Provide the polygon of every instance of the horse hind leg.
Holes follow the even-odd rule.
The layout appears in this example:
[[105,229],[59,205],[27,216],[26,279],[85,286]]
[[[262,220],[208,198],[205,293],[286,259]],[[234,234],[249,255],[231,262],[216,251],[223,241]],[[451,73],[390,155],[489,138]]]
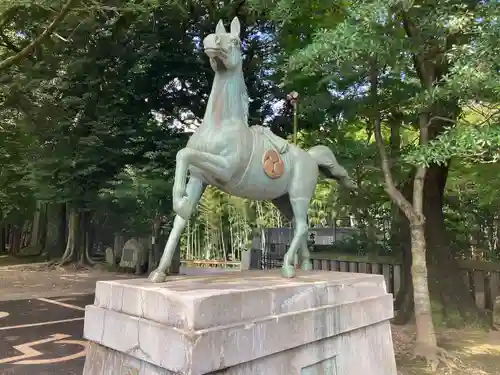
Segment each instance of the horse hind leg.
[[304,271],[309,271],[313,269],[312,262],[311,263],[310,253],[307,242],[307,234],[304,241],[301,244],[301,269]]
[[[288,194],[286,194],[272,200],[272,202],[282,215],[293,224],[293,228],[295,228],[295,222],[294,215],[293,211]],[[297,261],[297,258],[296,260],[298,253],[294,254],[293,264],[295,265]]]
[[[296,198],[291,198],[290,202],[293,210],[295,221],[294,235],[289,248],[284,258],[284,262],[281,271],[283,277],[287,278],[291,278],[295,276],[295,270],[293,263],[295,255],[300,248],[303,250],[306,244],[308,231],[307,218],[307,214],[310,198],[302,197],[298,197]],[[302,259],[302,262],[309,261],[306,259]]]
[[[294,215],[294,211],[289,198],[288,194],[287,194],[275,199],[271,201],[281,213],[284,217],[290,221],[295,221]],[[301,269],[305,271],[312,270],[312,264],[310,260],[310,254],[309,250],[307,246],[307,234],[300,243],[300,253]],[[296,254],[295,252],[293,259],[293,263],[295,263]],[[306,209],[306,223],[307,221],[307,207]],[[294,222],[294,229],[298,225]],[[286,264],[286,262],[283,263]]]

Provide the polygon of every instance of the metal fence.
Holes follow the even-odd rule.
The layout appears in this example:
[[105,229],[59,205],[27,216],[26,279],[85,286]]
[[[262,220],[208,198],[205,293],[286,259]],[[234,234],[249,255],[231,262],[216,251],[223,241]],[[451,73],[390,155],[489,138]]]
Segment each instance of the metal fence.
[[[252,242],[252,246],[250,258],[250,269],[269,269],[281,267],[283,263],[284,257],[293,237],[293,228],[269,228],[258,232],[255,236]],[[357,228],[343,227],[334,227],[330,228],[310,228],[308,236],[308,241],[310,245],[319,246],[331,245],[348,237],[358,234],[359,230]]]

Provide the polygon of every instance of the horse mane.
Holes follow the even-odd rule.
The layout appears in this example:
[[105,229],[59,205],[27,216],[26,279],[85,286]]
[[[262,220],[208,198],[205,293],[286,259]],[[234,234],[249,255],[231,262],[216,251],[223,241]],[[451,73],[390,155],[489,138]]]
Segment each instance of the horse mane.
[[248,125],[249,113],[249,107],[250,99],[248,94],[248,90],[246,84],[244,80],[243,71],[241,67],[241,74],[242,88],[241,99],[243,103],[242,107],[244,110],[244,115],[247,123]]

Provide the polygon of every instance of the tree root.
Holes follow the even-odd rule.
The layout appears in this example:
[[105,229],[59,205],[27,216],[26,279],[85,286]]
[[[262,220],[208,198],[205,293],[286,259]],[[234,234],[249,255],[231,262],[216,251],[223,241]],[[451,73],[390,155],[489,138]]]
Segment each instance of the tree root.
[[56,265],[60,267],[62,267],[69,264],[73,262],[74,256],[74,250],[72,249],[73,250],[65,251],[65,252],[59,261],[56,262]]
[[91,266],[95,266],[98,262],[94,261],[91,257],[90,254],[89,249],[90,248],[86,247],[83,254],[84,260],[84,262]]
[[459,362],[458,358],[452,355],[442,348],[437,346],[432,346],[421,344],[417,344],[414,350],[414,353],[412,359],[421,358],[425,360],[428,367],[430,367],[433,373],[436,372],[441,363],[451,371],[454,369],[458,369],[457,363]]
[[88,249],[82,250],[81,254],[77,254],[78,250],[74,247],[70,247],[72,248],[67,249],[59,261],[54,264],[59,267],[63,267],[69,265],[73,263],[77,264],[76,268],[81,269],[86,269],[91,270],[93,266],[97,264],[90,256]]

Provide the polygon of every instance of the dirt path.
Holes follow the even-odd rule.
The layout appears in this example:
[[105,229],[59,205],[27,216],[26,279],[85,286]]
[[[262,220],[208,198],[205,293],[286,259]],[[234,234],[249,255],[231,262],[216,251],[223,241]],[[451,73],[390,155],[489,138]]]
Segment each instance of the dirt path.
[[123,279],[135,277],[133,274],[120,274],[103,270],[82,270],[55,268],[48,268],[46,264],[38,264],[34,265],[24,265],[0,267],[0,289],[2,292],[0,296],[0,301],[13,300],[37,297],[53,297],[93,293],[97,280],[106,280]]
[[424,362],[417,360],[412,360],[412,354],[415,331],[413,326],[392,326],[393,337],[394,345],[398,367],[399,375],[500,375],[500,332],[496,331],[487,332],[473,329],[454,330],[452,329],[442,330],[438,332],[438,340],[440,345],[456,358],[455,362],[456,368],[452,369],[441,368],[435,373],[425,369]]
[[[96,282],[105,280],[128,279],[138,277],[133,274],[126,274],[108,271],[108,270],[96,268],[89,270],[79,270],[72,267],[67,268],[53,267],[48,267],[46,263],[41,263],[37,264],[21,265],[0,267],[0,301],[23,299],[37,297],[54,297],[94,293]],[[191,268],[185,268],[181,267],[180,274],[193,275],[197,275],[211,273],[230,272],[235,270],[227,269]],[[145,279],[146,275],[141,276]]]

